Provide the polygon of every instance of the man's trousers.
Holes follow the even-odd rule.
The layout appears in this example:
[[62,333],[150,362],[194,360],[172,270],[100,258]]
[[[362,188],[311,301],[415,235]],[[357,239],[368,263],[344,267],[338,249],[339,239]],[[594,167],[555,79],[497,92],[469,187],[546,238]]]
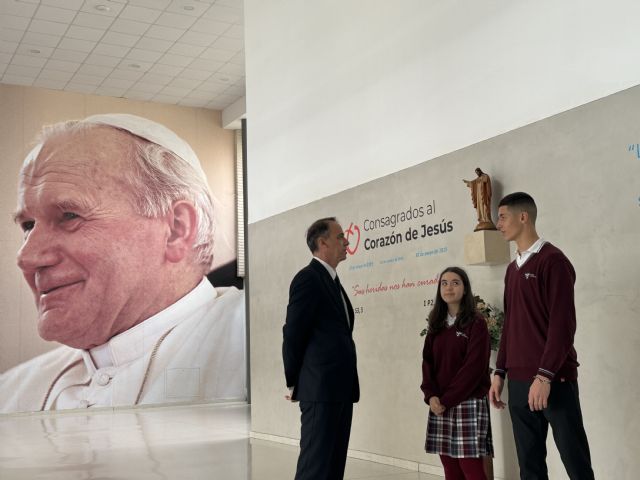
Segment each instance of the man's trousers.
[[353,403],[349,402],[316,402],[300,401],[301,417],[301,436],[300,445],[301,449],[297,465],[295,480],[343,480],[352,419]]

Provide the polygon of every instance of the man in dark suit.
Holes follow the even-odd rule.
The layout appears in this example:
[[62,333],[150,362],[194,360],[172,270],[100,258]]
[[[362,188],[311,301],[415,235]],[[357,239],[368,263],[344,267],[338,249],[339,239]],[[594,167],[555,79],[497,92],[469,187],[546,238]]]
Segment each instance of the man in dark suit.
[[308,266],[299,271],[291,282],[286,321],[283,330],[283,357],[286,381],[289,392],[284,398],[300,402],[301,416],[301,450],[297,465],[296,480],[338,480],[343,478],[352,419],[353,403],[359,401],[359,387],[356,363],[356,351],[352,336],[354,319],[353,308],[337,277],[336,266],[346,258],[346,248],[349,244],[339,223],[333,217],[316,220],[307,231],[307,244],[314,257]]

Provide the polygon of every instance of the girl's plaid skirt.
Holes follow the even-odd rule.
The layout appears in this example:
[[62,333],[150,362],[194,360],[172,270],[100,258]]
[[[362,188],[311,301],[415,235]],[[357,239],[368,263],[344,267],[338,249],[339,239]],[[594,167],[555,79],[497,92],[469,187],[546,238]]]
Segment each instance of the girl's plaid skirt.
[[465,401],[453,408],[446,410],[442,416],[436,416],[429,410],[426,443],[425,448],[427,453],[431,453],[449,456],[455,458],[475,458],[487,456],[493,456],[493,449],[488,401],[485,397],[481,399],[470,399]]

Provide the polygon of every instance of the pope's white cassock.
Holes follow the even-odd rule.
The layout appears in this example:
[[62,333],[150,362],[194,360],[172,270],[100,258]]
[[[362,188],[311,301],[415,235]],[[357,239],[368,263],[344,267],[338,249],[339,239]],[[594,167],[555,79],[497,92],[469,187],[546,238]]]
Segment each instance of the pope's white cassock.
[[244,292],[234,288],[214,288],[205,277],[198,286],[174,304],[132,328],[110,339],[106,344],[93,348],[89,351],[62,346],[17,366],[0,376],[0,413],[96,407],[127,406],[179,402],[200,402],[218,400],[244,400],[246,396],[245,326]]

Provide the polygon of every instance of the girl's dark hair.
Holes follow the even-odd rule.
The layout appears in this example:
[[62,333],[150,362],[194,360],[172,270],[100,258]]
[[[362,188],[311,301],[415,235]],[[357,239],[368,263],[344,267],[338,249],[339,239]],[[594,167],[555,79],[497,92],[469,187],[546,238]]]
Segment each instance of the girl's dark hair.
[[469,278],[465,271],[458,267],[452,266],[445,269],[440,273],[434,307],[429,314],[428,319],[428,335],[437,335],[445,328],[448,311],[448,307],[441,295],[441,287],[440,278],[446,273],[450,272],[458,275],[462,280],[464,288],[464,293],[460,303],[460,307],[454,324],[457,329],[461,329],[467,326],[473,319],[476,313],[476,303],[472,292]]

